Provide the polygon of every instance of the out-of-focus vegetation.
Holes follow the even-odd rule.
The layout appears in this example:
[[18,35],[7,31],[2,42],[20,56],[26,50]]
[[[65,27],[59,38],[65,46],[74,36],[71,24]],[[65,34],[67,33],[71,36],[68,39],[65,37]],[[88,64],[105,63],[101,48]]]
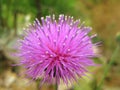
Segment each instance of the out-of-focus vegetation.
[[23,37],[20,35],[23,31],[23,27],[25,27],[30,23],[32,23],[35,19],[36,18],[40,19],[42,16],[51,15],[55,14],[57,18],[59,14],[63,14],[72,16],[76,19],[80,18],[82,20],[80,21],[85,21],[85,24],[93,27],[93,29],[92,33],[97,33],[98,37],[94,39],[93,38],[93,42],[99,41],[103,41],[102,42],[101,46],[97,49],[96,48],[96,52],[98,52],[101,54],[100,58],[96,58],[95,60],[96,62],[101,64],[101,66],[94,68],[92,68],[93,72],[93,75],[89,76],[93,78],[88,79],[84,78],[86,80],[80,79],[79,84],[75,84],[66,89],[64,88],[66,88],[62,83],[59,87],[59,90],[120,90],[120,55],[119,57],[120,49],[119,50],[120,42],[120,34],[119,36],[120,30],[120,0],[0,0],[0,90],[53,90],[54,86],[47,86],[43,85],[41,88],[37,88],[40,86],[34,82],[32,84],[28,85],[29,80],[24,77],[20,77],[20,75],[23,70],[19,67],[12,67],[11,64],[16,63],[18,59],[12,55],[11,54],[16,51],[17,44],[16,43],[17,38]]

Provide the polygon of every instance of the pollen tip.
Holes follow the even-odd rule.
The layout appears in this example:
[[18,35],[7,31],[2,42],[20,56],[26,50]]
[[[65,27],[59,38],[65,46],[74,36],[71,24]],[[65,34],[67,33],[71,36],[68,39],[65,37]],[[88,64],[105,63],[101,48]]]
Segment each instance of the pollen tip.
[[44,17],[41,17],[41,20],[44,20]]

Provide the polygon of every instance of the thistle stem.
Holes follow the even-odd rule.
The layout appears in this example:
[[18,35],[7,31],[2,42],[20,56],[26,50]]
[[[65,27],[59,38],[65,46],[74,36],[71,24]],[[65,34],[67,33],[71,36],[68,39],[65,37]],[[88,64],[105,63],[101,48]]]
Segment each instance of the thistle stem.
[[58,85],[56,80],[55,89],[56,90],[58,90]]
[[107,64],[104,72],[103,77],[99,84],[97,88],[97,90],[102,90],[102,86],[104,83],[104,81],[111,67],[113,62],[114,62],[116,55],[117,55],[120,48],[119,45],[118,46],[115,50],[112,56],[111,55],[110,63],[109,61],[108,66]]
[[38,80],[36,81],[37,85],[37,90],[41,90],[40,84],[40,80]]

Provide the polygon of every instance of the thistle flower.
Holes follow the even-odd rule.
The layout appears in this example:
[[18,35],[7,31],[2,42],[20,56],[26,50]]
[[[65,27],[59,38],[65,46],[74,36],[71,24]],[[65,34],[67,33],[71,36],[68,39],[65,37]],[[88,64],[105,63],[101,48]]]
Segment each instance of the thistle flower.
[[58,85],[59,84],[61,80],[67,84],[68,84],[69,80],[71,83],[73,80],[77,81],[77,78],[84,76],[88,72],[87,67],[97,65],[91,59],[97,55],[94,53],[93,46],[96,44],[93,44],[91,40],[94,36],[89,36],[88,34],[91,30],[91,28],[89,27],[85,27],[82,23],[79,27],[80,21],[80,20],[73,21],[73,17],[61,15],[59,15],[59,19],[57,20],[55,20],[55,16],[53,15],[52,17],[47,15],[45,20],[42,16],[41,20],[41,24],[37,19],[34,23],[34,24],[29,26],[26,31],[27,31],[27,35],[26,33],[23,40],[21,40],[21,45],[19,49],[19,54],[22,59],[20,61],[20,65],[23,65],[26,70],[26,75],[31,78],[35,80],[40,78],[44,79],[41,81],[45,82],[54,83],[56,80]]

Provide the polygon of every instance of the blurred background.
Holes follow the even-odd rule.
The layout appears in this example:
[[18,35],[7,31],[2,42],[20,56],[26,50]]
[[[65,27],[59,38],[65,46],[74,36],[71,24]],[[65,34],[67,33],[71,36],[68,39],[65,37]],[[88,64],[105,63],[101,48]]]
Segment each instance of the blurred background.
[[23,69],[18,66],[14,67],[10,66],[18,61],[20,59],[12,55],[11,54],[17,51],[15,49],[17,45],[16,40],[21,37],[21,35],[23,32],[23,28],[30,23],[34,23],[33,22],[36,18],[40,19],[42,16],[51,15],[55,14],[57,18],[59,14],[63,14],[72,16],[76,19],[81,19],[81,21],[85,21],[86,26],[91,26],[93,29],[91,34],[97,33],[98,37],[94,38],[93,41],[94,42],[102,41],[102,45],[95,49],[96,52],[101,54],[100,58],[96,58],[94,59],[96,63],[101,64],[101,66],[97,67],[90,68],[90,71],[94,72],[93,73],[92,75],[87,75],[91,77],[89,78],[84,78],[79,80],[79,84],[74,84],[67,87],[63,84],[59,85],[59,90],[120,90],[120,48],[119,50],[120,42],[120,0],[0,0],[0,90],[54,90],[54,86],[52,85],[43,85],[40,89],[38,81],[30,83],[29,82],[30,80],[25,78],[23,75],[21,76]]

